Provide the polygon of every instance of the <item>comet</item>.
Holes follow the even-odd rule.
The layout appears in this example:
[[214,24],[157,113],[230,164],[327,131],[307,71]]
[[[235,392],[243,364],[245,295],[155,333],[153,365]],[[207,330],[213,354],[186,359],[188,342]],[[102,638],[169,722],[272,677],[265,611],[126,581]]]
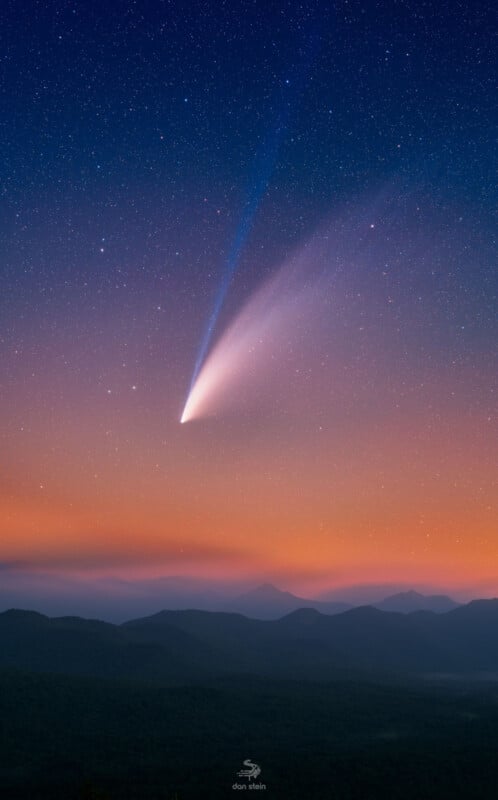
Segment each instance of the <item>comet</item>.
[[301,348],[324,314],[328,296],[327,280],[319,268],[323,262],[323,245],[316,242],[305,248],[277,271],[275,275],[253,294],[216,342],[206,358],[189,393],[180,421],[183,424],[196,419],[214,415],[219,411],[238,404],[244,405],[257,395],[261,396],[273,376],[289,363],[289,354]]
[[[307,392],[303,383],[299,388],[299,374],[305,374],[310,362],[317,363],[317,353],[322,349],[328,358],[332,348],[346,350],[354,347],[353,331],[345,338],[343,321],[345,305],[355,314],[356,301],[364,295],[371,297],[371,308],[375,308],[378,289],[373,289],[379,270],[401,248],[399,242],[403,232],[399,227],[397,195],[386,187],[364,200],[338,209],[311,237],[276,269],[272,277],[255,290],[208,351],[190,388],[180,420],[182,424],[251,405],[278,408],[299,403],[299,393]],[[365,324],[361,316],[354,329],[361,333]],[[378,234],[377,220],[382,220],[382,240]]]

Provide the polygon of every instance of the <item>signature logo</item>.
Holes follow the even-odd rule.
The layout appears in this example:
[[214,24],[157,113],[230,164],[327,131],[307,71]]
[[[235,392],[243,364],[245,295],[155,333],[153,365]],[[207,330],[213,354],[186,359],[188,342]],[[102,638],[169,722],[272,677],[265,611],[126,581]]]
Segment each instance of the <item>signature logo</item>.
[[247,759],[242,762],[247,769],[242,769],[236,774],[240,777],[244,777],[249,779],[249,780],[257,778],[261,773],[261,769],[258,764],[253,763],[250,759]]

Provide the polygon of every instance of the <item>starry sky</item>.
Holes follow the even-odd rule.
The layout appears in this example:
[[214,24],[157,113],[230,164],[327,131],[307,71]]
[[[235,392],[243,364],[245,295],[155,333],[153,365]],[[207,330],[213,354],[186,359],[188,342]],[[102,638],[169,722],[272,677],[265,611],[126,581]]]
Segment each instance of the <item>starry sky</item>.
[[[5,571],[136,578],[183,574],[219,580],[271,580],[286,588],[311,594],[334,586],[383,581],[466,589],[482,595],[498,592],[498,528],[493,496],[496,389],[496,20],[490,3],[410,0],[269,3],[263,0],[139,1],[5,0],[0,11],[1,58],[0,373],[0,563]],[[236,373],[200,418],[179,424],[198,358],[227,363],[224,342],[245,325],[250,335],[236,351]]]

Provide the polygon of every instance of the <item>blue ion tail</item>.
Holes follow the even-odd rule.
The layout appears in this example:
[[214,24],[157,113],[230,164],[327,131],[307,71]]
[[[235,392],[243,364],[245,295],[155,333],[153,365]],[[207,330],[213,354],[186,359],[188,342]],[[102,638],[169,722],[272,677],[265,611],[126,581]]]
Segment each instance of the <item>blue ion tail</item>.
[[209,348],[215,330],[219,315],[223,306],[233,277],[239,264],[240,257],[252,228],[262,198],[267,188],[276,160],[282,131],[280,127],[275,130],[266,147],[262,158],[256,159],[255,170],[257,179],[250,189],[240,222],[234,236],[223,272],[222,281],[216,296],[214,306],[203,336],[194,367],[188,394],[192,391]]
[[275,167],[282,138],[288,127],[292,109],[307,80],[319,46],[319,41],[314,25],[306,38],[303,54],[303,59],[294,75],[292,80],[286,80],[275,126],[261,147],[256,156],[239,225],[235,232],[224,267],[221,283],[216,296],[213,309],[202,338],[191,379],[186,404],[193,389],[210,346],[221,310],[223,306],[233,277],[239,265],[240,257],[252,228],[261,200],[265,193]]

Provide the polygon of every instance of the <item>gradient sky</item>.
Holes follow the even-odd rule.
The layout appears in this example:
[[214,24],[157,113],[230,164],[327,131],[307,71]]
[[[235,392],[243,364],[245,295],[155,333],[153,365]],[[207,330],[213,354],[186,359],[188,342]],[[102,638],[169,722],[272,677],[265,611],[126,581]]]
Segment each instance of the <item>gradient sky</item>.
[[[37,2],[2,5],[0,292],[0,562],[5,569],[138,578],[172,574],[274,582],[308,594],[338,585],[392,581],[498,593],[498,528],[495,503],[496,277],[495,19],[489,2],[343,2]],[[254,346],[262,339],[262,353],[236,356],[244,377],[224,387],[207,415],[181,426],[179,422],[201,343],[226,276],[227,263],[253,196],[258,200],[215,328],[213,346],[249,315]],[[272,140],[279,124],[279,148]]]

